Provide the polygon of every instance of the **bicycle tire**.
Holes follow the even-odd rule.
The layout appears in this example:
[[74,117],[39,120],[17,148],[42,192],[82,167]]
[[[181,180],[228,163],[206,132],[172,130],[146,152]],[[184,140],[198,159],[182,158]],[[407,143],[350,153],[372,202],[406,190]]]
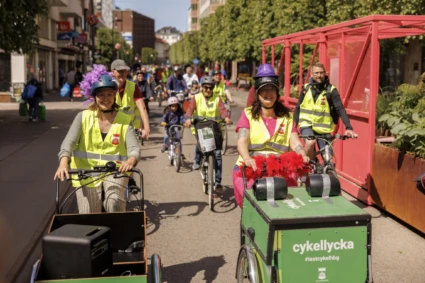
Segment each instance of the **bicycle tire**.
[[227,148],[228,141],[227,126],[224,126],[223,137],[223,142],[221,151],[222,155],[225,155]]
[[209,188],[208,193],[208,199],[209,207],[211,211],[214,211],[214,200],[215,180],[215,173],[214,175],[215,169],[215,156],[212,154],[211,153],[208,157],[208,184]]
[[168,157],[170,165],[173,166],[174,162],[174,148],[171,147],[173,147],[170,143],[169,146],[170,148],[168,150]]
[[208,170],[205,170],[205,167],[203,166],[204,162],[204,157],[203,159],[202,157],[200,165],[201,163],[200,173],[202,178],[203,184],[203,190],[204,194],[208,194]]
[[179,142],[174,145],[174,157],[173,155],[174,162],[174,166],[176,170],[176,172],[179,172],[181,165],[181,147],[182,147],[180,142]]
[[258,265],[257,261],[254,254],[252,250],[249,246],[243,245],[238,257],[237,268],[236,275],[237,283],[245,283],[247,282],[252,283],[256,283],[260,282],[260,276],[257,265]]

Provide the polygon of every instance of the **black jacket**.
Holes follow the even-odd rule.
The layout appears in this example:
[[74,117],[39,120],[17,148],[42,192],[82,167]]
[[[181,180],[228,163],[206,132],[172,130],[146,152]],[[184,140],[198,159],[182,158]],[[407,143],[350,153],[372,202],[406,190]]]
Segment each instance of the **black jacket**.
[[[342,120],[347,130],[354,130],[350,123],[348,116],[344,107],[343,106],[338,89],[334,88],[331,93],[327,93],[326,95],[331,111],[331,115],[333,119],[334,124],[337,124],[339,117]],[[312,91],[314,101],[316,101],[319,95],[324,89],[328,89],[328,86],[332,84],[329,83],[329,79],[326,75],[324,83],[318,84],[314,82],[312,78],[309,79],[308,86]],[[294,112],[294,122],[298,125],[300,110],[300,106],[305,96],[306,90],[304,86],[301,90],[297,105]]]
[[34,99],[44,100],[43,99],[42,85],[38,80],[34,79],[31,79],[31,80],[27,82],[27,85],[31,84],[34,85],[37,89],[35,93],[34,94]]

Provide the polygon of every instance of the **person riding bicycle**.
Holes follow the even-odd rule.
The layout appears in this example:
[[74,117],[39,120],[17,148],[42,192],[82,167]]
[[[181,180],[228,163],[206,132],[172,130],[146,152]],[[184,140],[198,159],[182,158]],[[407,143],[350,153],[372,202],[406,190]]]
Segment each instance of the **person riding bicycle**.
[[165,85],[166,85],[168,80],[170,76],[169,67],[167,66],[165,66],[161,72],[161,80],[164,84]]
[[187,93],[188,92],[188,88],[184,79],[181,73],[181,67],[179,66],[174,66],[173,70],[174,72],[168,79],[166,86],[167,92],[172,96],[176,96],[174,95],[171,94],[171,91],[179,92],[183,92]]
[[[294,112],[294,120],[296,125],[300,128],[300,132],[302,136],[307,135],[326,135],[332,133],[334,130],[339,118],[341,118],[346,128],[345,134],[354,138],[358,136],[353,130],[348,116],[342,103],[338,90],[330,83],[323,64],[318,62],[311,67],[311,77],[308,83],[304,85],[300,93],[297,105]],[[306,144],[305,149],[308,156],[313,160],[315,157],[315,150],[316,140],[305,140]],[[325,148],[326,141],[320,139],[318,141],[319,149]]]
[[140,71],[138,72],[137,73],[137,79],[136,83],[143,97],[147,113],[149,114],[149,101],[153,101],[153,93],[151,87],[151,86],[145,77],[146,74],[141,71]]
[[188,97],[191,99],[193,99],[196,94],[200,93],[200,87],[198,82],[197,81],[193,81],[192,83]]
[[170,97],[167,102],[168,102],[168,106],[164,109],[164,114],[161,121],[161,125],[166,127],[165,128],[164,143],[162,147],[161,152],[165,152],[168,148],[168,144],[169,140],[168,132],[171,126],[174,125],[182,125],[184,124],[186,120],[184,116],[184,113],[178,100],[177,97]]
[[[188,118],[185,123],[185,127],[190,127],[192,123],[190,116],[195,120],[201,120],[205,119],[219,121],[223,118],[227,124],[231,124],[232,122],[228,115],[228,113],[224,106],[223,102],[219,97],[213,95],[214,81],[212,77],[206,75],[202,82],[202,92],[194,97],[191,101],[186,113],[186,118]],[[215,188],[217,193],[221,193],[223,188],[221,184],[222,176],[222,157],[221,150],[215,150],[214,152],[216,159],[215,170],[216,182],[216,186]],[[200,169],[200,164],[202,153],[198,145],[197,144],[195,151],[195,159],[191,169],[196,170]],[[192,134],[195,134],[195,128],[192,126]]]
[[227,85],[226,84],[221,78],[221,72],[218,68],[213,71],[213,78],[215,83],[213,93],[214,95],[218,95],[223,101],[226,104],[228,100],[230,103],[234,103],[230,92]]
[[[243,178],[239,176],[240,165],[244,164],[256,170],[256,165],[255,161],[252,157],[258,155],[267,156],[271,154],[279,155],[290,150],[302,155],[304,162],[309,162],[309,159],[305,153],[297,132],[290,110],[279,101],[279,88],[278,77],[275,73],[273,67],[269,64],[263,64],[259,66],[257,74],[254,78],[256,95],[253,105],[244,109],[235,129],[238,134],[237,145],[239,156],[233,171],[233,184],[236,203],[241,207],[242,203],[244,186],[243,183]],[[288,185],[297,185],[295,180],[287,180]],[[251,187],[254,180],[249,180],[248,187]]]
[[118,81],[118,90],[115,101],[118,106],[120,110],[129,115],[133,118],[133,127],[137,130],[141,128],[141,120],[143,123],[142,138],[148,138],[150,133],[149,119],[146,107],[140,89],[136,85],[136,83],[126,80],[128,72],[130,69],[124,61],[119,59],[115,59],[111,65],[111,69],[113,73],[114,78]]
[[[117,170],[122,173],[127,172],[136,166],[140,158],[140,150],[135,132],[131,123],[132,117],[120,111],[118,106],[115,102],[116,92],[118,88],[117,82],[105,72],[87,89],[82,88],[84,95],[95,101],[88,109],[78,113],[62,143],[60,151],[58,155],[60,163],[54,177],[63,181],[70,178],[69,169],[91,169],[95,166],[105,165],[109,161],[115,161],[121,165]],[[76,192],[77,201],[79,213],[88,213],[101,212],[103,206],[107,212],[114,212],[125,211],[126,207],[125,189],[129,178],[115,178],[112,175],[94,182],[92,178],[71,181],[74,187],[84,186]],[[102,186],[105,194],[105,202],[101,204]]]

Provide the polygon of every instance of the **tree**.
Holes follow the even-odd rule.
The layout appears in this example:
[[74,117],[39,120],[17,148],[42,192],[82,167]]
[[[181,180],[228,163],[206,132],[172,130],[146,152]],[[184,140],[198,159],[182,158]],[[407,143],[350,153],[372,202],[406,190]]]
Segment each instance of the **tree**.
[[147,64],[153,64],[156,62],[158,55],[158,51],[152,48],[146,47],[145,47],[141,49],[141,57],[142,63]]
[[0,49],[3,49],[7,53],[17,52],[20,53],[29,53],[34,49],[35,45],[39,43],[38,30],[39,28],[36,23],[36,16],[47,16],[48,10],[47,0],[2,0],[0,3]]
[[[108,28],[98,28],[96,36],[98,39],[96,47],[99,56],[96,60],[96,64],[103,64],[108,66],[118,57],[129,63],[132,61],[133,56],[133,52],[131,48],[124,40],[119,32]],[[116,43],[121,44],[121,48],[118,52],[115,48]]]

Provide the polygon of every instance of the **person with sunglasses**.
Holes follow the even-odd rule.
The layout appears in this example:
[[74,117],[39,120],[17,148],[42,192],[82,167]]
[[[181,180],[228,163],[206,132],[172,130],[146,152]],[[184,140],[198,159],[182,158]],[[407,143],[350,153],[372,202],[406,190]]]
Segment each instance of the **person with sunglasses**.
[[[226,124],[232,124],[232,122],[225,107],[223,102],[218,95],[213,95],[214,83],[213,77],[207,76],[202,79],[202,92],[194,97],[191,101],[186,113],[186,118],[188,118],[185,123],[186,128],[192,125],[191,116],[193,120],[201,120],[205,119],[218,121],[225,120]],[[215,150],[214,152],[216,159],[215,169],[216,183],[215,189],[217,193],[221,193],[224,187],[221,185],[222,177],[222,157],[221,150]],[[196,146],[195,153],[195,159],[191,169],[198,170],[200,167],[200,162],[202,155],[202,153],[198,146]],[[195,134],[195,128],[192,127],[192,133]]]

